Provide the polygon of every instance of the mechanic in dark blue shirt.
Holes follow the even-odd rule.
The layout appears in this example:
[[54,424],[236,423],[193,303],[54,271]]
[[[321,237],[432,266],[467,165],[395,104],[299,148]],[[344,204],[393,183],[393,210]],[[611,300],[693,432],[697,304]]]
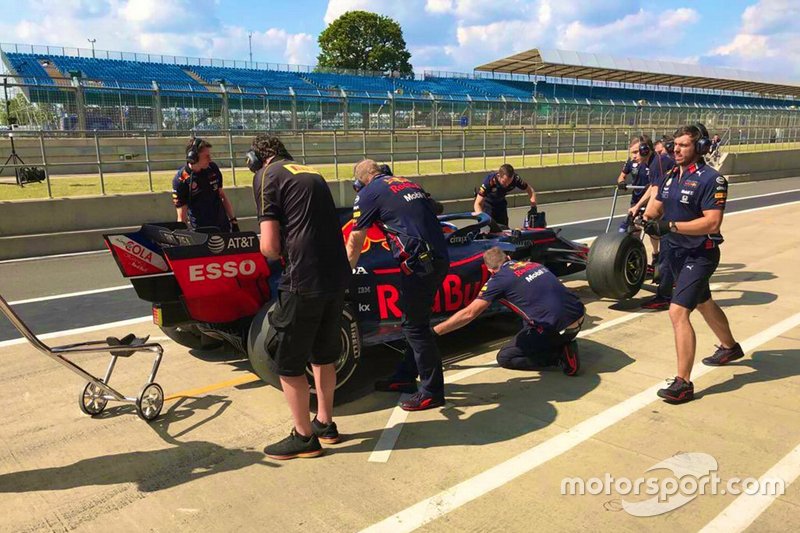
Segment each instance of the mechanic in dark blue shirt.
[[509,224],[506,195],[516,188],[528,192],[532,212],[536,212],[536,195],[535,190],[515,173],[513,166],[505,164],[500,167],[498,171],[490,174],[485,177],[477,193],[474,204],[474,213],[485,212],[497,223],[505,226]]
[[[647,202],[651,195],[651,186],[660,184],[664,176],[675,164],[668,158],[659,156],[655,151],[653,143],[649,136],[643,135],[632,138],[629,147],[630,156],[617,179],[618,188],[626,191],[628,185],[626,181],[627,176],[631,176],[631,185],[645,188],[632,190],[630,207],[628,211],[628,217],[620,226],[620,232],[626,232],[633,218],[642,214]],[[654,241],[654,254],[658,253],[658,242]]]
[[[444,406],[444,387],[442,361],[430,324],[435,295],[440,288],[449,268],[449,255],[442,228],[436,215],[434,202],[419,185],[405,178],[385,175],[373,160],[365,160],[357,164],[354,173],[356,194],[353,211],[354,225],[346,246],[351,267],[356,267],[368,229],[372,224],[377,223],[385,233],[393,254],[400,267],[400,305],[403,312],[402,329],[408,345],[404,358],[391,378],[376,383],[376,389],[386,391],[417,392],[401,404],[402,409],[410,411]],[[415,382],[418,375],[421,381],[418,390]]]
[[704,364],[718,366],[743,357],[744,353],[732,335],[726,315],[712,299],[709,281],[719,262],[720,256],[719,247],[723,240],[720,230],[727,198],[728,186],[727,180],[704,162],[703,157],[708,151],[710,144],[707,129],[700,123],[681,127],[675,134],[675,158],[678,168],[669,174],[654,200],[648,204],[644,217],[647,222],[644,229],[649,235],[666,236],[670,247],[670,267],[676,280],[669,311],[675,334],[678,373],[670,386],[659,391],[657,395],[672,403],[682,403],[693,399],[694,388],[690,378],[695,356],[695,334],[690,321],[690,313],[697,308],[721,344],[712,356],[703,359]]
[[186,147],[186,164],[178,170],[173,179],[172,201],[176,209],[178,222],[184,222],[192,228],[205,227],[217,227],[221,232],[240,231],[231,202],[227,198],[223,189],[223,178],[219,167],[212,161],[210,149],[213,145],[202,139],[197,137],[190,139]]
[[484,253],[484,262],[492,275],[472,302],[466,307],[433,328],[437,335],[445,334],[464,326],[476,318],[497,299],[523,319],[523,328],[511,343],[501,348],[497,355],[497,362],[501,367],[520,370],[534,370],[558,364],[566,375],[575,376],[581,367],[575,339],[584,321],[585,307],[578,297],[566,288],[545,266],[533,262],[513,261],[497,246]]

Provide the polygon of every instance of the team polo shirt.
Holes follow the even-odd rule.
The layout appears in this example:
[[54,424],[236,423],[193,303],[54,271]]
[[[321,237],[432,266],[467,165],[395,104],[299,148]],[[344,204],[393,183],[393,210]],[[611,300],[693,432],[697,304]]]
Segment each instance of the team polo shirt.
[[478,195],[484,197],[486,202],[494,206],[505,206],[507,203],[505,196],[514,189],[527,190],[530,186],[515,173],[510,184],[506,188],[500,183],[497,172],[489,174],[485,177],[478,191]]
[[222,173],[216,163],[211,162],[208,167],[200,171],[194,171],[187,165],[179,168],[172,182],[173,187],[172,196],[173,205],[177,208],[186,206],[189,222],[192,228],[214,226],[225,232],[230,231],[230,225],[219,192],[223,185]]

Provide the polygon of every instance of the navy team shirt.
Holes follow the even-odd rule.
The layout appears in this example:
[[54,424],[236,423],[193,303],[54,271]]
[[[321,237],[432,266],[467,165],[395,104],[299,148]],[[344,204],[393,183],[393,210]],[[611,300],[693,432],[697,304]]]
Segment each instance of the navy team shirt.
[[[645,164],[638,164],[629,159],[624,165],[622,171],[624,174],[632,176],[631,185],[647,187],[653,185],[660,186],[663,182],[664,176],[674,167],[674,161],[667,156],[660,156],[654,152]],[[641,189],[632,191],[631,205],[637,203],[641,198],[647,189]]]
[[[681,222],[694,220],[703,216],[703,211],[712,210],[724,210],[726,205],[728,186],[727,180],[711,167],[701,161],[687,167],[681,177],[680,169],[677,165],[667,176],[657,195],[657,199],[663,203],[664,211],[663,220]],[[721,233],[705,235],[692,236],[669,232],[667,239],[672,246],[689,250],[714,248],[723,242]]]
[[219,192],[223,185],[222,173],[216,163],[211,162],[208,167],[200,171],[192,171],[187,164],[179,169],[173,179],[172,202],[177,209],[186,205],[191,228],[214,226],[218,228],[223,232],[229,232],[231,228]]
[[485,177],[478,191],[478,195],[484,197],[486,202],[493,206],[507,206],[506,195],[515,188],[522,190],[527,190],[529,185],[516,174],[513,177],[511,182],[508,187],[504,187],[500,182],[498,178],[498,173],[491,173]]
[[491,302],[498,300],[520,316],[531,327],[539,327],[552,332],[560,332],[584,315],[585,307],[578,297],[570,291],[544,266],[536,262],[507,261],[501,267],[486,283],[479,292],[478,298]]
[[379,175],[356,195],[353,208],[354,230],[365,230],[378,221],[387,235],[394,257],[400,262],[425,250],[426,242],[436,257],[450,260],[444,235],[436,213],[434,203],[421,186],[403,177]]

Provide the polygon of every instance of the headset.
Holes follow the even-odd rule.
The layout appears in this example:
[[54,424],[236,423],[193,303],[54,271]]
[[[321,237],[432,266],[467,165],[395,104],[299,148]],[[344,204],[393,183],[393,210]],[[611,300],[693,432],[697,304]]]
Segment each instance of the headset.
[[199,154],[202,143],[204,142],[202,138],[198,137],[194,137],[193,140],[192,145],[189,149],[186,154],[186,159],[187,163],[192,164],[196,164],[199,160]]
[[638,138],[640,143],[638,148],[639,150],[639,155],[644,158],[648,157],[653,151],[652,140],[646,136],[642,135]]
[[701,122],[695,122],[691,127],[695,128],[699,134],[699,138],[695,142],[695,150],[698,155],[705,155],[709,153],[712,144],[709,138],[709,133],[706,127]]
[[252,149],[245,153],[246,159],[246,164],[249,169],[254,173],[255,173],[263,167],[263,162],[256,152]]
[[658,142],[661,142],[668,154],[672,155],[674,152],[674,139],[667,136],[662,136]]

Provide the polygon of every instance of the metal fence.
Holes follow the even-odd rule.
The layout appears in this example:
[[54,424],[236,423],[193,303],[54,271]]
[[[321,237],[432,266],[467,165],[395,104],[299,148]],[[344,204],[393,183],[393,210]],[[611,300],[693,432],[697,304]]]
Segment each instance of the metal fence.
[[[412,175],[489,170],[507,162],[519,167],[529,167],[622,160],[626,158],[630,138],[641,133],[657,138],[674,130],[674,126],[660,129],[604,128],[544,129],[433,131],[399,131],[394,133],[363,130],[359,132],[286,132],[280,135],[297,161],[316,166],[329,180],[351,179],[353,163],[367,157],[390,163],[398,174]],[[24,156],[25,163],[9,164],[0,173],[0,182],[15,184],[14,169],[29,166],[43,167],[46,180],[35,196],[42,197],[165,190],[169,187],[171,174],[184,162],[183,142],[146,131],[128,132],[125,137],[106,137],[97,132],[84,132],[86,139],[64,139],[59,132],[15,130],[13,137],[17,152]],[[731,128],[711,131],[721,135],[726,151],[746,151],[800,148],[800,126],[789,128],[759,127]],[[209,132],[214,146],[214,158],[228,175],[227,184],[248,184],[251,175],[243,166],[243,155],[256,131],[227,130],[220,132]],[[5,186],[0,189],[0,200],[12,197]],[[120,153],[120,146],[129,151]]]
[[800,124],[800,113],[795,109],[784,107],[678,104],[534,97],[527,99],[501,97],[496,100],[485,97],[417,95],[386,93],[351,93],[341,90],[296,90],[292,88],[270,88],[208,83],[202,91],[189,85],[162,87],[156,83],[95,81],[83,79],[52,78],[41,84],[6,75],[1,98],[8,94],[8,114],[0,110],[0,125],[14,122],[24,128],[62,131],[75,136],[86,130],[123,132],[141,130],[164,132],[247,130],[290,131],[374,130],[391,131],[425,129],[450,131],[492,128],[606,128],[610,127],[659,128],[699,120],[716,128],[761,127],[790,128]]

